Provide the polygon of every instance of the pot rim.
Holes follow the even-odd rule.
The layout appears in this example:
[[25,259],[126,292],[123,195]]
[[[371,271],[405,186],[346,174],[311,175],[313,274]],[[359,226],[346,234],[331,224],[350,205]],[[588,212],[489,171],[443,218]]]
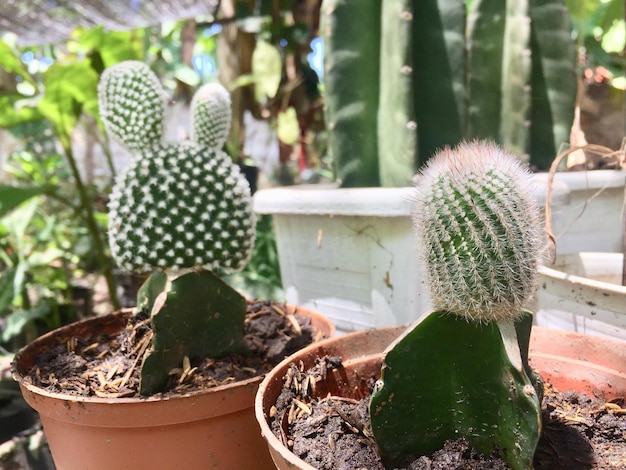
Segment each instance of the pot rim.
[[[602,338],[575,332],[564,331],[538,326],[533,326],[533,333],[540,332],[539,336],[556,335],[548,344],[555,346],[554,354],[539,352],[533,344],[533,337],[538,335],[531,334],[530,357],[531,367],[535,367],[533,360],[539,364],[538,370],[545,379],[549,380],[560,373],[560,366],[569,365],[586,365],[590,370],[590,374],[586,374],[573,378],[573,382],[580,381],[580,392],[589,394],[601,374],[608,373],[621,378],[620,386],[606,383],[604,388],[608,395],[626,393],[626,372],[589,362],[589,358],[584,356],[573,340],[583,341],[585,339],[598,346],[592,353],[590,357],[612,357],[607,353],[611,347],[617,347],[622,363],[626,364],[626,350],[619,341]],[[297,468],[303,470],[316,470],[312,466],[300,459],[285,446],[274,434],[270,428],[265,410],[270,408],[269,399],[265,400],[265,391],[271,382],[281,380],[290,364],[300,360],[312,351],[332,349],[332,344],[339,339],[346,338],[350,340],[367,332],[367,330],[328,339],[308,346],[282,361],[267,374],[259,386],[255,399],[255,415],[263,436],[267,443],[273,458],[277,452],[289,468]],[[383,349],[380,353],[367,356],[355,357],[343,362],[346,365],[382,355]],[[396,330],[399,336],[408,326],[401,326],[382,328],[388,331]],[[555,361],[557,365],[554,369],[547,370],[545,362]],[[571,358],[559,356],[561,350],[564,354],[573,353]],[[316,354],[316,358],[325,354]],[[580,353],[582,357],[578,357],[576,353]],[[276,396],[270,400],[275,401]],[[277,468],[283,468],[277,464]]]

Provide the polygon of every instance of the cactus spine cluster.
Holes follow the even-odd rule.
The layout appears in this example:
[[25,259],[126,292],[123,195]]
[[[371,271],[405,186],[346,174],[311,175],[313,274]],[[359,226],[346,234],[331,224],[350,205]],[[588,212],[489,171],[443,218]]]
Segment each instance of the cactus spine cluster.
[[229,157],[221,149],[226,139],[231,123],[230,99],[226,90],[219,84],[205,84],[195,95],[192,104],[192,140],[178,143],[165,143],[164,136],[165,94],[158,80],[145,63],[127,60],[104,71],[99,87],[99,101],[102,119],[108,131],[133,153],[132,164],[117,178],[111,194],[109,209],[109,240],[113,256],[120,267],[132,272],[144,272],[160,269],[202,268],[230,272],[242,269],[248,261],[253,246],[255,230],[249,185]]
[[418,203],[413,216],[434,308],[447,311],[480,322],[517,319],[535,290],[537,265],[540,254],[540,226],[537,208],[531,193],[532,187],[526,170],[513,155],[508,154],[494,144],[486,142],[464,143],[453,149],[447,148],[437,153],[418,177],[417,185]]

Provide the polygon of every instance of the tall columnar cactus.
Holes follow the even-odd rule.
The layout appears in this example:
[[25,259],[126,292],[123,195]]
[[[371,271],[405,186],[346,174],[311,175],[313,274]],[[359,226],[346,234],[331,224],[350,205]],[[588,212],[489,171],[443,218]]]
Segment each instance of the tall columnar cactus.
[[[232,272],[243,268],[249,259],[254,242],[255,226],[248,183],[222,149],[231,124],[230,96],[220,84],[205,84],[192,99],[192,140],[176,143],[164,142],[165,93],[156,77],[143,62],[126,61],[109,68],[103,73],[99,87],[99,101],[102,119],[108,131],[133,153],[132,162],[117,179],[111,193],[109,207],[109,240],[113,256],[119,266],[130,272],[166,272],[171,275],[185,268],[194,270],[171,281],[159,274],[149,282],[137,304],[152,312],[155,335],[150,356],[144,362],[141,393],[153,393],[166,385],[168,370],[179,366],[185,354],[216,356],[242,351],[245,302],[243,298],[215,276],[212,271]],[[144,379],[148,369],[159,376]],[[159,292],[163,297],[157,302]]]
[[454,146],[464,139],[480,138],[493,140],[511,149],[521,158],[546,170],[562,143],[567,142],[574,115],[577,84],[576,75],[577,61],[571,23],[563,0],[525,0],[496,2],[483,0],[399,0],[380,2],[368,0],[323,0],[321,12],[322,30],[325,43],[325,81],[330,150],[337,165],[337,175],[344,186],[400,186],[409,184],[409,176],[438,149],[446,145]]
[[408,456],[424,455],[440,448],[446,440],[464,437],[479,451],[488,454],[496,450],[514,470],[530,469],[539,434],[541,382],[528,365],[528,347],[532,317],[523,309],[535,292],[537,262],[541,254],[541,227],[532,195],[529,176],[517,157],[490,143],[481,142],[463,143],[453,149],[447,148],[437,153],[417,178],[417,204],[414,219],[427,284],[430,288],[435,311],[425,315],[386,351],[381,380],[371,399],[370,408],[373,432],[387,466],[402,465]]

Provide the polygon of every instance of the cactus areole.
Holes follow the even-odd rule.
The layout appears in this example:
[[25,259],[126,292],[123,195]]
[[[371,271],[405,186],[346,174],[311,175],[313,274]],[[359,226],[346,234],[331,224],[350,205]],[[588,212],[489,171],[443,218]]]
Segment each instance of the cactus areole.
[[488,141],[462,142],[453,149],[445,148],[435,155],[417,178],[417,192],[414,222],[426,283],[430,289],[434,311],[423,316],[386,351],[380,380],[371,398],[370,407],[373,433],[387,468],[402,466],[408,459],[440,449],[446,440],[464,437],[481,453],[497,452],[513,470],[529,469],[539,437],[541,381],[528,366],[528,348],[532,318],[523,308],[535,293],[536,269],[540,254],[541,231],[537,209],[532,201],[529,174],[515,156]]
[[[135,61],[126,61],[106,69],[102,75],[98,92],[101,117],[108,132],[133,153],[131,163],[116,179],[109,201],[109,244],[116,263],[128,272],[153,272],[155,276],[138,300],[138,306],[152,314],[155,347],[149,351],[142,370],[141,394],[154,394],[166,384],[168,370],[180,363],[187,354],[217,356],[242,351],[245,310],[245,299],[215,275],[214,271],[229,272],[240,270],[247,264],[254,244],[255,226],[249,186],[239,169],[222,150],[231,125],[231,106],[229,93],[220,84],[205,84],[194,96],[191,107],[192,120],[191,139],[183,142],[165,142],[164,137],[165,93],[157,78],[145,63]],[[160,378],[143,379],[147,363],[152,374],[158,373]],[[163,272],[171,278],[183,269],[193,271],[166,282]],[[191,335],[189,325],[197,327]]]

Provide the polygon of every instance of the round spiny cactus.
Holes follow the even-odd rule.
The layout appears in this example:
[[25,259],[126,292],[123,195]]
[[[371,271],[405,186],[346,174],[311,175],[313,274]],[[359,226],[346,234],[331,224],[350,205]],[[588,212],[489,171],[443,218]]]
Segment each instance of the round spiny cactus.
[[417,180],[418,205],[413,218],[419,242],[434,309],[450,312],[475,321],[483,322],[518,318],[522,313],[522,309],[535,292],[537,264],[540,256],[541,231],[537,208],[532,197],[529,174],[516,157],[487,142],[465,142],[453,149],[447,148],[435,154]]
[[[143,272],[159,269],[205,268],[212,270],[218,268],[230,272],[242,269],[248,261],[254,242],[255,229],[249,186],[239,169],[220,148],[207,145],[209,141],[220,144],[219,133],[223,134],[222,144],[228,129],[226,121],[230,122],[230,109],[226,91],[220,85],[212,85],[213,90],[218,87],[217,112],[207,106],[211,99],[203,100],[203,106],[196,106],[193,116],[194,129],[219,129],[218,133],[196,132],[199,142],[189,141],[175,144],[162,142],[162,135],[139,131],[140,140],[130,126],[121,126],[111,113],[125,104],[128,114],[123,113],[125,123],[149,122],[152,127],[162,129],[162,122],[156,123],[156,116],[145,116],[154,108],[143,105],[144,98],[136,95],[137,103],[132,102],[128,93],[123,101],[116,93],[122,88],[142,89],[147,97],[163,96],[164,92],[145,64],[138,62],[125,62],[110,68],[103,74],[99,97],[102,108],[110,110],[102,116],[107,126],[134,154],[130,165],[116,180],[110,197],[109,214],[109,241],[114,259],[124,269],[135,272]],[[137,80],[138,84],[131,84],[132,80]]]

